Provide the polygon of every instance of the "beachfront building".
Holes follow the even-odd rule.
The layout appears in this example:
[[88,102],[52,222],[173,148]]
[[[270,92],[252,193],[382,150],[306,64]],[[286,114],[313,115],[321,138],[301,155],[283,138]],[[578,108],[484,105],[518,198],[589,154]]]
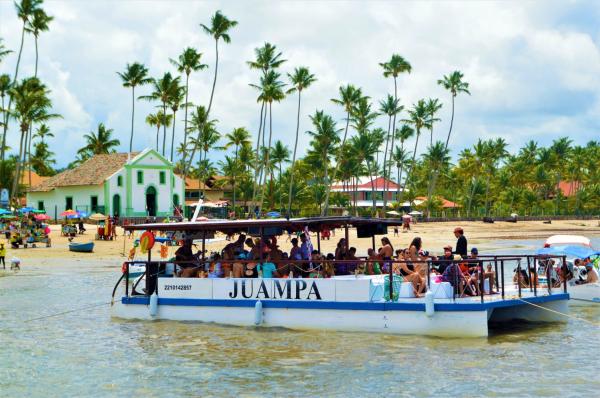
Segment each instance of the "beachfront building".
[[27,193],[27,205],[36,209],[44,209],[50,215],[57,218],[60,213],[69,209],[83,211],[89,214],[97,212],[109,215],[124,217],[169,216],[173,215],[175,208],[181,205],[184,199],[184,186],[181,178],[174,173],[174,165],[153,149],[146,149],[138,153],[117,153],[96,155],[74,168],[58,174],[30,188]]
[[[331,192],[339,192],[348,198],[351,204],[356,203],[356,207],[368,208],[373,206],[373,196],[375,196],[376,207],[383,208],[384,196],[386,194],[388,203],[396,202],[398,197],[398,192],[405,189],[391,180],[387,180],[382,177],[377,177],[372,180],[369,178],[360,178],[353,182],[338,182],[331,187]],[[403,206],[408,208],[411,204],[407,202]]]
[[195,207],[198,203],[199,199],[202,199],[203,213],[209,213],[212,215],[217,215],[222,217],[226,217],[226,209],[229,204],[229,200],[232,196],[232,187],[225,176],[214,175],[210,177],[205,181],[200,181],[196,178],[186,177],[185,186],[185,214],[188,218],[193,214]]

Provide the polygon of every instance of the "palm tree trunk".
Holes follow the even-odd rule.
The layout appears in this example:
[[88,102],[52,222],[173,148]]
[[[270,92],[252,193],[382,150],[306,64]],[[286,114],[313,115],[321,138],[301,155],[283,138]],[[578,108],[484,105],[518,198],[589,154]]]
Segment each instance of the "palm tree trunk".
[[202,151],[199,151],[199,156],[197,173],[198,185],[198,198],[200,199],[202,191],[201,187],[202,183],[202,172],[200,168],[201,168],[202,162]]
[[454,115],[455,101],[455,97],[456,96],[452,95],[452,110],[451,117],[450,126],[447,138],[445,145],[445,149],[447,149],[452,130],[453,124]]
[[475,176],[473,182],[473,184],[470,195],[469,196],[467,210],[467,217],[470,217],[471,207],[472,207],[472,203],[477,185],[478,183],[478,178],[479,177]]
[[214,76],[211,93],[207,110],[207,120],[209,120],[208,117],[209,114],[211,109],[216,85],[218,72],[219,55],[218,48],[218,39],[216,39],[215,42],[215,52],[216,56],[215,63],[215,71]]
[[[3,139],[1,151],[0,156],[0,160],[3,161],[5,160],[6,136],[8,128],[8,121],[11,107],[12,103],[12,96],[9,95],[9,99],[7,108],[4,111]],[[13,81],[12,85],[14,85],[17,80],[20,63],[23,47],[24,42],[25,26],[25,21],[23,21],[21,40],[19,52],[15,70],[15,74],[13,78]]]
[[371,170],[370,161],[366,160],[367,165],[367,169],[371,180],[372,200],[372,215],[375,215],[376,211],[376,198],[374,185],[373,176]]
[[[266,152],[265,159],[265,180],[266,182],[267,172],[268,168],[270,167],[269,163],[270,159],[270,153],[272,138],[272,101],[270,101],[269,104],[269,131],[268,148]],[[259,213],[260,213],[262,205],[264,198],[266,185],[264,185],[262,190],[260,203],[259,204]]]
[[237,172],[236,174],[238,162],[238,146],[236,143],[235,150],[235,158],[234,156],[235,161],[233,173],[233,181],[232,185],[233,189],[233,202],[234,220],[236,217],[236,178]]
[[30,125],[28,133],[28,137],[26,139],[27,147],[27,163],[26,161],[28,172],[28,187],[31,187],[32,183],[31,172],[31,148],[32,134],[32,130],[33,126],[31,125]]
[[159,136],[161,124],[159,122],[157,125],[156,143],[156,150],[158,153],[159,149]]
[[347,111],[347,120],[345,128],[344,136],[340,148],[339,146],[339,151],[338,156],[336,159],[336,166],[333,172],[332,177],[328,185],[326,192],[325,203],[322,209],[321,216],[326,216],[328,212],[331,187],[337,176],[340,164],[339,158],[345,146],[345,143],[347,138],[347,134],[349,126],[349,111]]
[[15,173],[15,176],[13,180],[13,186],[10,195],[10,200],[11,204],[14,198],[18,198],[18,189],[20,182],[21,161],[21,157],[23,150],[23,143],[25,135],[27,130],[23,131],[22,129],[21,134],[19,150],[19,154],[17,158]]
[[252,201],[255,206],[256,204],[256,197],[258,186],[257,186],[260,170],[260,164],[259,160],[260,154],[260,148],[261,134],[263,126],[263,114],[265,111],[265,102],[263,101],[261,105],[260,117],[259,118],[259,127],[257,139],[256,144],[256,157],[255,161],[256,166],[254,172],[253,188]]
[[132,86],[132,110],[131,129],[130,141],[129,150],[130,155],[132,152],[133,137],[134,131],[134,124],[135,104],[135,95],[134,90],[135,92],[135,86]]
[[299,120],[300,116],[301,94],[301,90],[298,90],[298,95],[297,118],[297,126],[296,130],[295,143],[293,153],[292,163],[290,169],[290,181],[288,199],[287,217],[290,218],[291,216],[291,212],[292,194],[294,178],[294,169],[296,157],[298,141],[299,137]]
[[[383,197],[384,209],[385,209],[387,205],[387,192],[386,188],[387,184],[387,159],[388,151],[390,136],[390,132],[392,120],[392,116],[389,116],[388,121],[388,127],[386,140],[386,144],[384,153],[383,166],[384,188],[384,199]],[[391,152],[390,154],[390,159],[391,157]]]
[[[163,158],[165,155],[166,137],[166,123],[163,123],[163,134],[162,153]],[[163,113],[166,119],[167,116],[166,111],[166,104],[167,103],[163,102]]]
[[[391,130],[392,137],[392,141],[390,149],[390,154],[389,158],[391,159],[395,142],[396,122],[396,112],[394,112],[392,124],[392,132]],[[385,210],[387,209],[387,192],[389,188],[389,185],[386,179],[384,182],[384,196],[386,199],[384,199],[384,213],[383,217],[385,218]],[[394,100],[396,104],[397,98],[397,78],[398,77],[394,76]],[[389,176],[391,173],[391,163],[389,166],[384,164],[384,170],[388,170],[383,173]]]
[[[412,172],[414,167],[416,155],[420,134],[420,130],[421,129],[417,128],[416,136],[416,140],[412,158],[410,167],[407,173],[406,180],[407,184],[409,180],[412,175]],[[400,202],[402,201],[404,190],[402,190],[401,193]]]
[[170,161],[173,162],[174,146],[174,139],[176,119],[176,111],[173,111],[173,118],[172,135],[171,146],[170,157]]
[[182,156],[182,164],[183,168],[182,172],[183,176],[183,180],[185,181],[186,173],[185,166],[186,162],[187,148],[187,142],[188,134],[187,125],[188,103],[189,78],[189,74],[186,74],[186,86],[185,103],[184,126],[184,135],[183,146],[184,150]]

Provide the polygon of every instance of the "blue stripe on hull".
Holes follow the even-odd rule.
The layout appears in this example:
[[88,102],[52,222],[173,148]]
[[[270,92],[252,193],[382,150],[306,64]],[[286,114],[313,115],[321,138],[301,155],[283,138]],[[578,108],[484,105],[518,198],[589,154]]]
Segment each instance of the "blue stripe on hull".
[[[263,308],[313,309],[334,310],[357,310],[380,311],[425,311],[425,303],[417,303],[345,302],[315,301],[285,301],[261,300]],[[435,303],[435,311],[457,312],[461,311],[484,311],[488,309],[526,305],[523,301],[536,304],[570,299],[568,294],[562,293],[549,296],[528,297],[518,300],[512,299],[481,303]],[[207,299],[159,298],[158,305],[218,307],[254,307],[257,300],[235,300]],[[149,297],[122,297],[122,304],[149,305]]]

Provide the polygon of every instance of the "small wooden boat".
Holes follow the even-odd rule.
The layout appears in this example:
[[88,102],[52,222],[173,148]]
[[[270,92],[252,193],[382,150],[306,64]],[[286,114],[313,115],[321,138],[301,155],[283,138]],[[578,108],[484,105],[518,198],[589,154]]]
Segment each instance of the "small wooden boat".
[[86,243],[69,243],[69,250],[73,252],[92,252],[94,247],[94,242],[88,242]]

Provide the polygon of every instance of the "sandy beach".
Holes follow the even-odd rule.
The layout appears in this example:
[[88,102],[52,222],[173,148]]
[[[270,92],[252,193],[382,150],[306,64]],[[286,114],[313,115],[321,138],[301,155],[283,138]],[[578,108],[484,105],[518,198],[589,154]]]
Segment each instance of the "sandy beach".
[[[495,249],[493,242],[500,240],[513,240],[542,239],[555,234],[575,234],[591,237],[600,236],[600,222],[596,220],[563,220],[545,224],[540,221],[532,221],[512,223],[502,222],[487,224],[481,222],[447,223],[420,223],[413,225],[411,231],[394,236],[393,229],[389,229],[387,235],[395,248],[403,248],[408,246],[413,238],[419,236],[423,239],[424,249],[436,254],[441,253],[443,246],[449,244],[454,245],[456,240],[453,234],[454,227],[459,226],[463,227],[470,247],[477,246],[480,251]],[[68,252],[68,238],[60,236],[60,226],[51,226],[52,247],[22,248],[16,250],[8,248],[7,259],[16,256],[22,260],[22,265],[26,267],[28,263],[35,263],[35,265],[54,264],[61,259],[86,259],[112,261],[120,265],[133,245],[133,239],[125,237],[121,228],[117,229],[118,237],[114,241],[96,241],[93,254]],[[356,238],[356,230],[349,229],[350,246],[356,247],[359,255],[365,255],[372,242],[370,238]],[[345,235],[343,229],[338,229],[330,240],[321,241],[321,249],[323,253],[334,252],[337,241]],[[216,251],[222,249],[227,242],[224,234],[216,234],[215,242],[207,243],[206,247],[208,251]],[[86,225],[86,234],[75,237],[74,242],[87,242],[95,239],[96,225]],[[278,243],[282,249],[288,251],[291,246],[286,236],[280,237]],[[159,244],[153,251],[153,256],[159,257]],[[316,234],[312,234],[312,240],[316,249]],[[177,249],[172,246],[169,250],[169,256]],[[376,239],[376,245],[380,245],[379,239]],[[138,251],[137,258],[142,258]]]

